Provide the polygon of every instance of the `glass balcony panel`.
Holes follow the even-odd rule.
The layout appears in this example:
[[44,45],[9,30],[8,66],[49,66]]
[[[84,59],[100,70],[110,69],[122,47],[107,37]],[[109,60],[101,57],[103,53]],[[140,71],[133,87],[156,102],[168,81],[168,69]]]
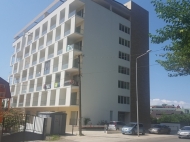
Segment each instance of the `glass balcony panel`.
[[50,73],[50,69],[46,69],[45,71],[44,69],[44,75],[49,74]]
[[46,101],[41,101],[41,106],[46,106]]
[[16,61],[17,62],[21,61],[21,58],[17,58]]
[[74,44],[70,45],[67,45],[66,51],[68,52],[69,51],[74,49],[77,50],[81,51],[81,46]]
[[33,106],[37,106],[38,105],[38,101],[33,101],[32,107]]
[[25,69],[29,67],[29,64],[26,64],[25,67]]
[[45,85],[46,89],[51,89],[51,84],[50,83]]
[[36,77],[42,76],[41,75],[41,73],[39,71],[37,74],[36,72]]
[[25,81],[26,79],[26,77],[24,77],[23,76],[22,81]]
[[36,89],[36,91],[38,91],[42,90],[42,86],[38,86]]
[[62,53],[62,49],[57,51],[57,55],[63,54]]
[[31,65],[35,65],[37,62],[37,61],[35,61],[31,63],[33,64]]
[[14,73],[18,72],[17,71],[17,69],[12,72]]
[[77,99],[71,99],[71,105],[78,105],[79,104],[79,100]]
[[65,18],[61,18],[59,22],[60,24],[64,22],[65,20]]
[[45,46],[41,45],[40,45],[38,49],[40,50],[41,49]]
[[47,33],[47,30],[46,30],[42,32],[42,36]]
[[36,52],[36,49],[35,49],[31,51],[31,55],[32,54]]
[[39,36],[38,34],[35,38],[36,41],[39,37]]
[[78,81],[74,80],[67,80],[64,82],[64,86],[78,86]]
[[27,79],[32,79],[33,78],[33,74],[29,75],[29,78]]
[[16,52],[19,52],[20,50],[20,48],[18,48],[17,47]]
[[55,104],[55,100],[50,100],[50,106],[56,105]]
[[54,67],[53,69],[53,73],[54,72],[58,71],[58,67]]
[[59,99],[59,105],[65,105],[66,100],[64,99]]
[[64,36],[66,36],[70,34],[70,30],[67,30],[64,34]]
[[29,92],[33,92],[34,90],[34,88],[29,88]]
[[68,64],[63,64],[62,67],[62,69],[67,69],[68,68]]
[[49,45],[52,43],[52,40],[48,40],[50,41],[47,41],[46,45],[48,46]]
[[28,41],[27,45],[28,43],[28,45],[32,43],[32,40],[29,40],[31,41]]
[[83,33],[84,30],[80,28],[82,27],[77,27],[75,30],[76,33],[83,34],[84,32]]
[[73,17],[71,16],[75,15],[76,11],[71,11],[73,12],[69,13],[69,17],[67,18]]
[[79,61],[75,60],[73,62],[73,67],[78,68],[79,64],[78,66],[78,62]]
[[56,26],[56,24],[53,24],[50,28],[50,30],[54,29]]
[[52,58],[54,55],[54,53],[48,55],[48,59]]
[[25,106],[30,106],[30,100],[26,100]]
[[59,40],[60,39],[60,35],[58,35],[57,37],[56,35],[55,41]]
[[26,90],[22,90],[22,93],[26,93]]
[[43,58],[40,58],[39,62],[43,62],[45,59],[45,57],[41,57]]
[[27,53],[26,52],[25,57],[29,56],[29,53]]

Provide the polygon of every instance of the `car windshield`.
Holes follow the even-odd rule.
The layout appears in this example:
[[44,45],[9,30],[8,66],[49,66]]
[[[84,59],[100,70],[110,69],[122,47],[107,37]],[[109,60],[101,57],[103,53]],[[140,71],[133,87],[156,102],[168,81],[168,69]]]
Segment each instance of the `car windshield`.
[[182,130],[190,130],[190,127],[184,127],[182,128],[180,129]]
[[137,124],[127,124],[129,125],[125,125],[125,127],[133,127]]
[[161,125],[154,125],[153,128],[161,128]]

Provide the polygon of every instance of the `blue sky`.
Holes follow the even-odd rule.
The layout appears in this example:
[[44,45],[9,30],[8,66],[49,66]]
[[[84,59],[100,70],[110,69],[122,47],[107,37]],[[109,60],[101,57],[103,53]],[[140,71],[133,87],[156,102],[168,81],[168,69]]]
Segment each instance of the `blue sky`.
[[[0,0],[0,6],[1,4],[0,13],[1,21],[0,26],[0,63],[0,77],[7,79],[11,72],[11,69],[9,65],[11,55],[13,55],[13,49],[12,44],[14,35],[19,31],[35,17],[50,4],[54,0],[15,0],[11,1],[4,0]],[[163,45],[156,45],[150,43],[149,46],[152,51],[154,51],[149,53],[150,59],[150,92],[151,104],[160,104],[165,103],[178,105],[178,104],[184,107],[190,107],[190,76],[178,77],[174,77],[172,78],[167,76],[168,72],[164,70],[164,69],[154,61],[159,58],[155,54],[160,54],[164,51],[156,51],[163,47]],[[149,11],[149,33],[155,33],[155,30],[165,25],[165,24],[162,20],[157,18],[154,9],[149,0],[132,0],[142,7]],[[118,2],[123,3],[127,2],[129,0],[117,0]]]

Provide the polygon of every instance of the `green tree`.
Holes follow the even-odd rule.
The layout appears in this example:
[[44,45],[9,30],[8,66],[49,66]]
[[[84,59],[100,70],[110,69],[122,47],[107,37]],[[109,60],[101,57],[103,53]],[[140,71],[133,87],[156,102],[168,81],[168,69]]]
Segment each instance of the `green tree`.
[[168,71],[169,71],[169,75],[170,77],[177,76],[185,76],[190,74],[190,0],[152,0],[151,2],[155,8],[156,13],[158,18],[162,19],[166,22],[165,26],[161,28],[156,30],[156,34],[150,34],[151,42],[156,44],[160,44],[166,42],[164,41],[168,41],[171,43],[164,47],[165,54],[161,55],[162,59],[163,60],[157,60],[158,63],[162,66]]

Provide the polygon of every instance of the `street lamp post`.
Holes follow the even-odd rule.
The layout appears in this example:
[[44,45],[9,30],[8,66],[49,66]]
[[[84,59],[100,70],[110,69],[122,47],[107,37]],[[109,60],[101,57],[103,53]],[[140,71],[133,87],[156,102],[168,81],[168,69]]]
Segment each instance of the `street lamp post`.
[[138,82],[137,75],[137,62],[139,58],[145,55],[150,52],[151,52],[151,50],[147,50],[144,54],[141,55],[136,58],[136,99],[137,113],[137,133],[139,138],[139,119],[138,106],[138,84],[137,80]]

